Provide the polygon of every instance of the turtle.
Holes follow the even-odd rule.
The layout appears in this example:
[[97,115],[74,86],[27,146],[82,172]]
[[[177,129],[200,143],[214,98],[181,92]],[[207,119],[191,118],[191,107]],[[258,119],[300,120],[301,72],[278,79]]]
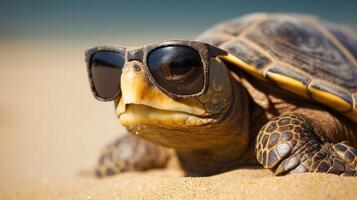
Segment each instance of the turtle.
[[319,172],[350,176],[357,176],[357,32],[353,27],[326,21],[314,16],[299,14],[269,13],[254,13],[216,24],[193,40],[172,40],[150,44],[139,48],[128,48],[108,46],[95,47],[86,51],[86,58],[90,85],[95,98],[104,101],[114,101],[116,115],[128,132],[103,148],[96,169],[96,176],[104,177],[128,171],[143,171],[156,168],[179,167],[189,176],[208,176],[243,167],[260,166],[269,169],[276,175],[310,172]]

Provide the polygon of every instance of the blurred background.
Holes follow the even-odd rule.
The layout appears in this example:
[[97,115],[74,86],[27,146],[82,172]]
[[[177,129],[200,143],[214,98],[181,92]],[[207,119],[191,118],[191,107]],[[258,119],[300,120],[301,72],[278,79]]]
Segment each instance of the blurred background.
[[165,1],[113,0],[65,0],[57,1],[35,0],[22,1],[16,0],[0,0],[0,187],[8,186],[14,183],[21,183],[30,179],[39,179],[44,181],[57,180],[65,180],[78,175],[80,170],[90,170],[96,161],[100,147],[117,137],[125,131],[119,124],[114,114],[113,104],[98,102],[90,94],[83,54],[86,49],[96,45],[107,45],[137,46],[156,41],[171,39],[191,39],[215,23],[253,12],[294,12],[312,14],[339,23],[357,26],[357,1],[313,1],[309,0],[289,1],[284,0],[262,1],[235,0],[229,1],[185,1],[169,0]]

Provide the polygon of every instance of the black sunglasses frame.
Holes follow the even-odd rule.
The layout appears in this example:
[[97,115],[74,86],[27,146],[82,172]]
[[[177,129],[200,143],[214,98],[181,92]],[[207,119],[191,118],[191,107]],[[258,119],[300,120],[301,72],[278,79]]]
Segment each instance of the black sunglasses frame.
[[[107,98],[100,97],[96,91],[93,80],[91,65],[91,59],[96,53],[104,51],[117,53],[121,55],[125,58],[125,63],[131,61],[136,60],[142,62],[144,66],[144,70],[148,77],[150,82],[157,87],[162,91],[169,96],[173,98],[187,98],[199,96],[206,92],[208,87],[209,79],[209,69],[210,59],[219,56],[224,56],[228,54],[227,52],[221,49],[211,45],[201,42],[194,41],[176,40],[172,40],[170,41],[150,44],[140,48],[132,50],[123,47],[103,46],[99,46],[89,49],[85,53],[85,58],[87,66],[87,70],[91,89],[93,95],[97,100],[104,101],[111,101],[117,99],[121,93],[120,88],[117,92],[113,97]],[[197,51],[200,55],[203,66],[203,73],[204,80],[203,87],[201,91],[197,93],[185,95],[180,94],[176,94],[166,89],[156,82],[154,78],[149,69],[147,61],[149,54],[153,51],[160,48],[169,46],[180,46],[189,47]]]

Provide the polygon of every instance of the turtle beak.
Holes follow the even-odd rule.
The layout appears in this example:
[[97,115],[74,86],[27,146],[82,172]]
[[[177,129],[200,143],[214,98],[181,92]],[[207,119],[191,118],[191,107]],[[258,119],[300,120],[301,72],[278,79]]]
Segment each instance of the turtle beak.
[[121,123],[125,119],[141,118],[139,120],[149,121],[152,122],[157,118],[184,117],[186,118],[190,115],[196,115],[200,116],[205,114],[205,109],[195,98],[176,100],[168,96],[154,85],[149,79],[142,63],[138,61],[131,61],[126,63],[123,69],[121,77],[121,92],[122,94],[116,109],[116,115],[119,116]]

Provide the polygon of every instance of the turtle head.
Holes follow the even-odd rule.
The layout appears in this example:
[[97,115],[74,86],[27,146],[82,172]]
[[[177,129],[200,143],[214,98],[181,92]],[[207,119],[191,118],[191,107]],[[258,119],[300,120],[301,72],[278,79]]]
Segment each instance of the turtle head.
[[116,112],[122,124],[127,127],[134,127],[142,125],[152,125],[163,126],[174,129],[184,127],[201,126],[205,124],[212,123],[221,115],[226,111],[230,103],[230,98],[232,91],[231,81],[227,70],[216,60],[212,60],[209,82],[209,86],[204,94],[198,97],[180,98],[170,97],[153,84],[143,69],[143,64],[137,61],[128,62],[123,69],[121,77],[121,87],[122,95],[119,100]]
[[180,98],[169,95],[159,88],[153,83],[145,70],[142,62],[135,60],[126,62],[122,70],[121,79],[121,96],[115,101],[116,105],[116,113],[122,125],[126,127],[128,131],[152,142],[179,149],[188,149],[207,148],[213,144],[217,144],[217,140],[213,141],[219,135],[232,135],[231,130],[240,131],[242,128],[235,129],[238,109],[236,105],[240,104],[239,92],[235,88],[235,83],[232,79],[229,71],[225,64],[218,58],[211,58],[207,88],[201,95],[192,97]]

